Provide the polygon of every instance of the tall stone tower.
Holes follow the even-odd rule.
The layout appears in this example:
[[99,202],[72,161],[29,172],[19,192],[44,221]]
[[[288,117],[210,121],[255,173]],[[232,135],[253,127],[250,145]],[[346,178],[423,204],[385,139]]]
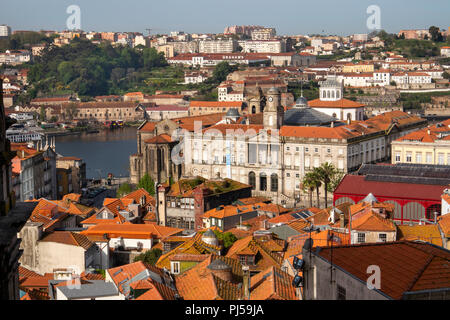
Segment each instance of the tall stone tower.
[[263,112],[263,122],[265,129],[278,129],[282,126],[283,122],[284,113],[284,109],[281,105],[281,96],[280,92],[277,88],[273,87],[267,91],[267,100],[266,105]]

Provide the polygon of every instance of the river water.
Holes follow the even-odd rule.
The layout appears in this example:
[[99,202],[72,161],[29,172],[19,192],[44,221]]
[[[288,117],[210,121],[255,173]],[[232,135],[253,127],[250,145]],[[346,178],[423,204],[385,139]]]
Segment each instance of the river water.
[[96,178],[94,179],[106,178],[108,173],[112,173],[115,177],[129,177],[129,156],[137,152],[137,127],[126,127],[113,130],[104,130],[97,133],[63,136],[56,137],[56,152],[64,156],[71,156],[81,158],[86,164],[86,175],[88,179]]

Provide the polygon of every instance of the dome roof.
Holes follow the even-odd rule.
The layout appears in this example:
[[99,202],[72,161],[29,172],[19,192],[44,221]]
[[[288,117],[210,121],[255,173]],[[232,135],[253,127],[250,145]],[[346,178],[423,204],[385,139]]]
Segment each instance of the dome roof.
[[280,92],[278,88],[274,87],[270,88],[267,92],[267,94],[280,94]]
[[297,108],[302,107],[308,107],[308,102],[306,98],[302,96],[300,97],[296,100],[294,108],[295,107]]
[[231,266],[230,266],[226,263],[223,261],[219,259],[217,259],[212,262],[212,263],[207,266],[208,269],[215,270],[231,270]]
[[284,119],[283,124],[293,126],[306,126],[310,125],[315,126],[326,125],[337,120],[337,119],[324,113],[311,108],[301,107],[295,107],[286,111],[284,115]]
[[227,111],[226,116],[227,117],[240,117],[240,116],[239,112],[237,108],[231,108]]

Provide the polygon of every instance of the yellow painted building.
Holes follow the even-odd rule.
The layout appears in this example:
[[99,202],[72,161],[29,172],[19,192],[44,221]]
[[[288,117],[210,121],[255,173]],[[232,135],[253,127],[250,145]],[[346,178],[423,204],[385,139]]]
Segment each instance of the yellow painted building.
[[446,133],[450,130],[450,119],[421,130],[412,132],[392,142],[391,147],[392,163],[410,163],[425,164],[446,165],[450,165],[450,134]]
[[369,63],[360,63],[356,64],[352,63],[348,63],[343,66],[342,72],[345,73],[367,73],[374,72],[374,65]]

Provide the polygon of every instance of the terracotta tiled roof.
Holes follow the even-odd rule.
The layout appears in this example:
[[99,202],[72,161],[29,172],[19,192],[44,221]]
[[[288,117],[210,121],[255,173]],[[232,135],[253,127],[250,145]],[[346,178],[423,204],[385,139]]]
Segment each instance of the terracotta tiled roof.
[[250,236],[245,238],[238,240],[230,247],[226,256],[235,259],[239,259],[239,255],[257,255],[255,265],[250,266],[250,270],[261,271],[270,266],[281,266],[282,260],[282,256],[277,253],[284,248],[284,240],[270,241],[263,241],[257,240],[254,236]]
[[201,240],[202,234],[198,232],[195,236],[186,240],[178,246],[172,250],[160,256],[158,260],[155,265],[161,268],[165,268],[170,269],[170,261],[171,257],[177,254],[191,254],[200,255],[213,253],[217,254],[220,253],[221,249],[220,247],[213,246],[206,243]]
[[315,99],[310,101],[308,101],[308,105],[313,108],[356,108],[363,107],[366,105],[351,100],[345,99],[344,98],[336,101],[324,101],[319,99]]
[[240,109],[243,103],[242,101],[197,101],[194,100],[190,101],[190,107],[221,107],[232,108],[236,108]]
[[64,244],[81,247],[87,251],[94,243],[89,240],[85,235],[73,232],[65,231],[54,231],[40,240],[42,242],[54,242]]
[[275,217],[268,220],[268,221],[270,224],[285,223],[295,220],[296,218],[289,214],[282,214],[280,215]]
[[[118,288],[121,293],[127,296],[131,293],[130,289],[141,290],[146,289],[149,290],[137,297],[137,300],[176,300],[177,292],[175,286],[171,283],[170,278],[166,275],[164,271],[156,267],[140,261],[106,270],[109,275]],[[136,279],[135,277],[139,275]]]
[[394,232],[396,231],[396,227],[392,220],[383,218],[379,214],[370,210],[364,214],[360,217],[356,219],[352,217],[352,230],[369,231],[379,231]]
[[63,196],[62,200],[65,201],[69,200],[75,202],[79,202],[81,197],[81,194],[71,193],[69,194],[67,194]]
[[113,238],[119,237],[137,239],[150,239],[152,238],[161,239],[168,236],[176,234],[181,233],[182,229],[174,228],[151,224],[136,224],[126,223],[122,224],[99,224],[91,227],[83,231],[79,234],[88,235],[95,235],[100,236],[107,233],[110,238],[115,237]]
[[235,274],[236,270],[242,270],[242,267],[237,260],[215,255],[210,255],[209,257],[192,268],[177,276],[175,280],[178,291],[184,300],[236,300],[242,298],[242,291],[236,284],[226,281],[214,275],[212,271],[208,267],[214,260],[219,259],[232,267],[232,274]]
[[227,230],[227,232],[230,232],[235,235],[237,239],[239,239],[250,236],[255,232],[253,231],[261,230],[263,225],[263,222],[269,219],[269,217],[265,215],[259,215],[259,216],[249,219],[242,223],[245,225],[250,226],[248,230],[246,229],[241,229],[236,227],[231,229]]
[[250,300],[297,300],[296,291],[292,284],[293,277],[288,274],[277,267],[272,266],[252,277],[250,283]]
[[439,229],[438,225],[416,225],[412,226],[406,225],[397,225],[397,240],[408,240],[412,241],[417,240],[425,241],[439,246],[443,246],[442,238]]
[[239,205],[249,205],[257,203],[262,203],[262,202],[266,203],[272,201],[268,198],[264,197],[250,197],[248,198],[242,198],[237,200],[236,203]]
[[[379,290],[393,299],[401,299],[404,293],[447,288],[450,288],[450,269],[448,266],[450,262],[450,251],[429,244],[405,241],[395,242],[371,244],[365,244],[333,247],[332,256],[333,264],[339,267],[365,283],[367,279],[367,267],[371,265],[378,265],[382,271],[381,289]],[[329,261],[331,260],[331,251],[330,247],[321,248],[319,255]]]
[[450,238],[450,213],[448,213],[438,218],[438,224],[445,236],[445,237]]
[[144,140],[144,143],[153,144],[160,144],[171,143],[172,141],[171,136],[170,136],[166,134],[160,134],[160,135],[153,137],[149,139]]

